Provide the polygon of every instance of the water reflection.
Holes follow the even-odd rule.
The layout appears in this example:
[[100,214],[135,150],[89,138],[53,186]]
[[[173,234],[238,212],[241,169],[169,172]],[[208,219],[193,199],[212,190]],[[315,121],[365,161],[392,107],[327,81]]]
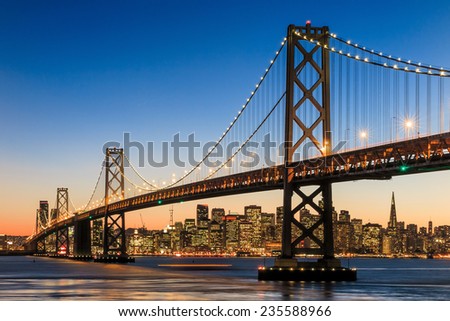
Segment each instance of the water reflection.
[[197,263],[232,264],[230,268],[219,270],[177,270],[157,266],[160,264],[178,262],[183,263],[183,258],[138,258],[136,264],[123,265],[113,264],[101,264],[36,257],[34,263],[32,257],[0,257],[0,300],[239,300],[423,300],[450,300],[450,261],[442,260],[415,260],[353,259],[350,264],[359,268],[358,282],[321,282],[290,282],[256,281],[257,267],[264,264],[269,265],[274,263],[269,259],[265,262],[259,258],[235,258],[231,259],[215,258],[195,258]]

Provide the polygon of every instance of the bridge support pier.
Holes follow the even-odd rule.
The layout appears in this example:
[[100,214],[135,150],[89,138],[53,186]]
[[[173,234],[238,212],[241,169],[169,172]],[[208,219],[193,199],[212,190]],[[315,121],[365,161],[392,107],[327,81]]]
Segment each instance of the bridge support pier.
[[91,224],[90,220],[86,220],[82,221],[76,221],[74,225],[74,259],[81,260],[88,260],[92,258],[91,247]]
[[[300,186],[293,186],[293,192],[300,197],[300,202],[294,208],[290,207],[293,197],[292,191],[286,205],[285,203],[283,222],[283,232],[287,231],[283,236],[282,256],[276,259],[273,267],[266,268],[261,266],[258,271],[258,279],[263,280],[319,281],[356,281],[356,270],[342,267],[340,260],[335,258],[334,253],[333,228],[332,215],[333,210],[332,203],[331,182],[324,182],[308,195],[302,191]],[[295,257],[296,254],[311,255],[321,257],[316,261],[309,260],[305,261],[298,261]],[[319,214],[312,216],[308,211],[304,211],[307,205]],[[305,244],[310,242],[313,246],[306,248]],[[302,209],[304,214],[307,218],[301,219]],[[295,217],[296,213],[300,213],[300,220]],[[317,204],[314,198],[319,198]]]
[[104,218],[103,245],[103,255],[95,258],[93,262],[112,263],[125,263],[134,262],[134,258],[129,257],[126,250],[125,223],[125,213],[121,213],[117,214],[112,214],[106,213]]
[[69,229],[67,226],[63,226],[65,227],[59,228],[56,232],[56,246],[55,250],[56,252],[56,256],[62,257],[66,257],[70,254],[69,245]]
[[46,253],[46,245],[45,238],[41,238],[43,239],[39,239],[36,243],[36,251],[39,255],[40,254]]

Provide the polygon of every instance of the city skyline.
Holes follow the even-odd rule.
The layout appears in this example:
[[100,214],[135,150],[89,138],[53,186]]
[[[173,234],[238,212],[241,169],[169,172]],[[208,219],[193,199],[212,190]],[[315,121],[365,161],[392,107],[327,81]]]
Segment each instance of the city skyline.
[[[261,255],[275,256],[281,249],[283,206],[277,207],[275,213],[266,212],[258,204],[248,205],[239,213],[227,213],[224,208],[211,208],[206,204],[196,204],[197,211],[194,215],[183,220],[172,222],[163,229],[148,228],[142,219],[142,226],[126,228],[127,253],[133,255],[195,255],[230,255],[234,256]],[[365,222],[345,209],[333,209],[332,215],[335,253],[339,255],[375,255],[416,257],[448,256],[450,248],[450,225],[435,225],[430,220],[425,227],[409,222],[398,220],[394,192],[392,192],[388,222]],[[92,254],[102,254],[103,238],[103,219],[92,220],[91,228]],[[0,233],[0,250],[5,251],[23,250],[23,245],[27,236],[13,236]],[[310,227],[319,220],[320,216],[307,208],[302,208],[297,219],[306,227]],[[46,241],[46,250],[53,254],[67,249],[55,249],[55,234]],[[38,216],[48,216],[51,221],[47,202],[41,201]],[[313,248],[317,246],[309,237],[299,244],[299,248]],[[74,230],[68,232],[70,253],[73,253],[74,241]],[[323,238],[323,229],[318,229],[315,234],[321,241]]]
[[[0,133],[0,145],[6,156],[1,159],[1,183],[0,234],[31,235],[35,222],[35,211],[40,200],[48,200],[52,209],[57,187],[68,187],[72,201],[79,207],[89,198],[103,155],[101,148],[105,142],[121,138],[124,132],[131,132],[138,141],[164,141],[179,131],[183,137],[193,132],[201,139],[207,140],[220,135],[274,54],[290,23],[301,25],[310,18],[315,25],[329,25],[332,30],[344,36],[364,41],[375,48],[386,49],[397,55],[419,59],[436,64],[448,65],[447,45],[442,41],[449,32],[447,16],[449,3],[442,1],[429,8],[395,5],[388,11],[376,6],[373,17],[361,17],[362,9],[342,7],[336,4],[327,3],[337,11],[324,14],[317,4],[310,4],[306,13],[298,2],[286,1],[294,9],[279,16],[270,24],[263,24],[266,18],[281,6],[267,0],[255,16],[246,17],[252,3],[229,5],[224,3],[209,5],[204,14],[182,3],[159,4],[155,6],[138,2],[137,6],[124,8],[114,2],[103,16],[102,5],[68,6],[52,3],[50,11],[30,5],[24,8],[16,4],[7,4],[1,14],[0,38],[6,47],[0,55],[0,107],[2,114]],[[448,224],[445,202],[450,186],[446,187],[450,175],[447,171],[396,178],[388,181],[349,182],[333,184],[333,203],[336,208],[346,209],[365,220],[379,221],[389,207],[385,200],[392,190],[396,191],[398,216],[404,221],[413,221],[423,227],[430,219],[437,225]],[[282,204],[282,193],[278,191],[203,200],[214,208],[226,202],[233,213],[249,204],[260,204],[270,212]],[[127,226],[139,225],[141,212],[148,226],[162,227],[169,222],[169,206],[163,206],[127,214]],[[174,205],[175,221],[178,215],[190,216],[195,210],[195,202]],[[425,40],[435,49],[416,47],[414,52],[407,51],[404,44],[410,42],[411,38]],[[177,44],[167,40],[168,34],[179,34],[178,27],[164,22],[179,21],[185,28]],[[164,179],[177,169],[169,168],[157,174],[157,179]],[[84,19],[85,25],[73,28],[69,21]],[[155,174],[150,168],[143,168],[144,175]],[[183,47],[183,54],[174,54],[179,45]],[[437,28],[443,32],[439,36],[432,31]],[[378,15],[388,16],[380,23]],[[120,18],[133,16],[124,23]],[[179,10],[171,12],[175,4]],[[401,20],[402,28],[396,28]],[[15,39],[27,39],[18,43]],[[428,17],[424,24],[422,16]]]
[[[135,225],[127,224],[126,229],[138,229],[144,227],[150,230],[160,230],[167,229],[171,224],[171,217],[174,223],[179,222],[183,222],[187,219],[194,219],[198,226],[199,215],[202,215],[202,220],[208,220],[213,221],[214,215],[213,211],[219,209],[224,211],[223,216],[232,215],[245,215],[246,208],[253,206],[260,207],[262,213],[272,214],[276,216],[278,208],[282,207],[281,205],[277,206],[272,210],[267,210],[260,204],[252,204],[248,203],[238,210],[233,210],[229,209],[224,206],[217,203],[213,206],[208,202],[199,203],[195,201],[190,201],[194,207],[194,213],[184,213],[182,216],[174,214],[176,206],[183,207],[183,204],[173,204],[160,207],[167,208],[167,222],[162,225],[152,225],[152,222],[148,222],[148,216],[142,216],[142,211],[136,211],[135,215],[139,216],[139,221],[134,222]],[[450,225],[450,223],[438,224],[434,223],[431,217],[422,224],[408,219],[404,217],[400,214],[400,220],[398,217],[398,205],[394,200],[395,191],[391,191],[390,202],[386,202],[386,207],[385,216],[379,215],[385,219],[364,219],[354,214],[347,208],[337,208],[333,206],[335,213],[346,212],[352,216],[362,220],[366,224],[378,224],[385,228],[389,228],[392,217],[392,210],[394,205],[395,221],[403,222],[406,226],[407,223],[416,224],[418,228],[423,227],[428,228],[430,221],[435,226],[446,225]],[[50,211],[48,201],[42,200],[39,205],[44,204],[45,208],[46,217],[43,221],[53,219],[54,214]],[[0,231],[0,234],[19,236],[27,236],[30,234],[10,234]],[[207,208],[199,214],[199,207]],[[313,210],[309,207],[306,207],[309,211]],[[43,215],[39,211],[39,216]]]

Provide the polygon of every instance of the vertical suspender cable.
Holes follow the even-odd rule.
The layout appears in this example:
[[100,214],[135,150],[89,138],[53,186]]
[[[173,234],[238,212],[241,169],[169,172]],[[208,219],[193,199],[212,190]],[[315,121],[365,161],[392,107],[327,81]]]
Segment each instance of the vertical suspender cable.
[[431,77],[429,76],[425,78],[427,78],[427,94],[426,92],[427,100],[427,116],[426,120],[427,126],[427,133],[429,136],[432,132],[431,123]]
[[419,74],[416,74],[416,79],[415,98],[415,104],[416,110],[415,114],[416,118],[416,130],[418,137],[420,133],[420,90],[420,78]]
[[444,115],[443,96],[443,78],[441,77],[440,76],[438,81],[439,83],[438,87],[439,105],[439,133],[442,133],[444,129]]

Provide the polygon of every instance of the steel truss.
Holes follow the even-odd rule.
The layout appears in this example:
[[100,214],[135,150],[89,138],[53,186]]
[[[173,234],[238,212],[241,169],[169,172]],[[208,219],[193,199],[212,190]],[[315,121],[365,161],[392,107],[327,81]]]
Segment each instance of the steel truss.
[[57,188],[57,221],[68,218],[69,214],[69,201],[68,188]]
[[[282,233],[282,258],[292,258],[295,254],[315,251],[326,259],[334,258],[332,218],[332,197],[330,181],[322,181],[314,191],[309,195],[302,191],[302,184],[295,181],[295,168],[294,154],[301,151],[305,146],[312,147],[320,155],[325,156],[329,155],[331,150],[330,113],[329,64],[329,53],[320,46],[305,42],[304,35],[309,40],[318,41],[324,45],[328,45],[328,27],[316,28],[308,24],[304,27],[289,26],[287,38],[287,68],[286,91],[285,145],[284,180],[283,190],[284,194],[283,203],[284,211]],[[294,216],[308,205],[320,215],[319,220],[310,227],[305,226]],[[316,73],[317,79],[313,84],[303,83],[301,75],[308,68]],[[318,245],[319,249],[303,249],[296,247],[308,237]],[[318,116],[310,125],[304,115],[306,109]],[[319,239],[313,232],[323,227],[323,239]],[[297,227],[300,231],[300,236],[293,236],[293,231]],[[322,207],[315,201],[319,197],[323,202]],[[300,198],[300,202],[296,203],[295,194]],[[304,159],[307,155],[301,155]]]
[[126,256],[125,223],[125,212],[114,213],[114,214],[109,213],[108,208],[109,203],[115,198],[124,199],[124,158],[123,149],[113,148],[106,148],[106,155],[105,164],[106,168],[105,189],[105,201],[106,209],[104,217],[103,246],[103,256],[116,255]]
[[[69,255],[69,227],[65,226],[58,229],[57,228],[56,235],[56,249],[55,249],[57,254],[68,255]],[[64,254],[63,250],[64,251],[66,252]]]

